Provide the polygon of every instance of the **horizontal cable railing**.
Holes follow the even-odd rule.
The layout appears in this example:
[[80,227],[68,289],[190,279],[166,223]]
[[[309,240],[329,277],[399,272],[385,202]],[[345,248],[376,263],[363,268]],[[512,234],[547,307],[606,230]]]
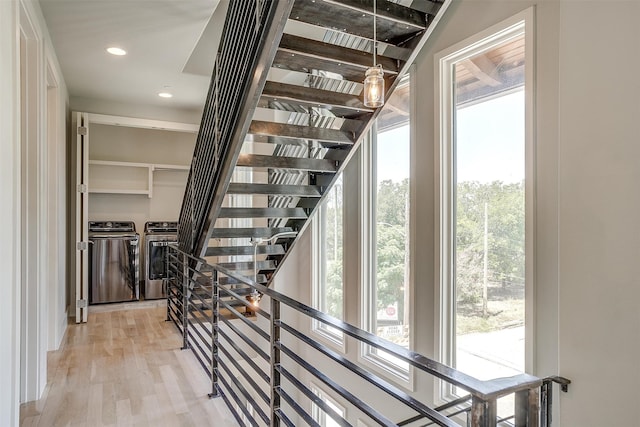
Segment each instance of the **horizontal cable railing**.
[[[486,381],[479,380],[319,311],[218,265],[213,265],[171,246],[168,255],[169,274],[167,315],[183,334],[183,348],[191,349],[212,382],[212,396],[221,396],[241,425],[259,426],[270,425],[329,425],[324,420],[332,419],[330,425],[437,426],[461,426],[484,427],[501,425],[528,426],[549,426],[551,422],[551,386],[554,381],[568,386],[568,380],[558,377],[542,379],[526,374]],[[358,358],[351,358],[331,346],[325,345],[300,326],[319,322],[343,334],[351,345],[368,346],[413,366],[416,373],[464,390],[468,395],[437,406],[406,391],[370,369]],[[515,394],[514,415],[501,419],[497,415],[497,399]],[[318,391],[325,390],[346,407],[342,411]],[[256,303],[257,292],[262,298]]]

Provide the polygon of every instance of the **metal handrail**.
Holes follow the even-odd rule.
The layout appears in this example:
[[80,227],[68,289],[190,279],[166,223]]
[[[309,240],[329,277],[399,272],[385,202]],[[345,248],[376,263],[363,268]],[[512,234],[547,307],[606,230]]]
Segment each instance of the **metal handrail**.
[[[516,414],[508,418],[516,426],[551,426],[551,384],[557,381],[564,389],[570,382],[562,377],[539,378],[526,374],[486,381],[482,381],[393,343],[388,342],[368,332],[328,315],[222,266],[209,264],[206,260],[183,252],[173,243],[169,248],[170,273],[168,281],[175,289],[170,289],[167,312],[168,318],[174,321],[185,337],[186,348],[191,348],[212,380],[212,396],[221,395],[239,420],[256,413],[263,422],[268,417],[270,425],[289,424],[292,415],[307,420],[308,416],[291,394],[291,387],[308,398],[312,392],[298,380],[292,371],[280,361],[281,355],[294,366],[306,372],[340,396],[351,405],[380,425],[406,425],[421,419],[430,420],[426,425],[459,426],[450,417],[466,413],[471,426],[494,426],[499,422],[496,412],[496,399],[514,393],[516,397]],[[434,377],[467,391],[469,395],[443,405],[432,407],[302,332],[281,317],[283,307],[337,329],[353,339],[383,351]],[[388,419],[374,408],[298,355],[290,345],[289,339],[304,344],[310,349],[354,374],[374,388],[382,391],[418,415],[396,423]],[[219,284],[219,276],[234,278],[234,287],[244,287],[252,293],[258,291],[270,304],[270,309],[255,307],[246,296]],[[231,383],[219,375],[222,371],[227,378],[246,378],[252,371],[256,377],[235,390],[227,390]],[[193,265],[198,265],[210,275],[205,287],[199,280],[192,280]],[[261,315],[254,320],[247,318],[235,308],[233,302]],[[341,425],[349,425],[332,411],[324,411],[325,405],[315,405]],[[207,304],[203,289],[212,296]],[[264,407],[268,396],[268,389],[271,393],[268,408]],[[220,316],[221,309],[227,309],[228,316]],[[205,354],[205,348],[211,348],[213,355]],[[280,340],[281,332],[286,334],[287,340]],[[290,388],[283,387],[280,381],[286,381]],[[288,415],[282,405],[294,412]],[[201,333],[204,328],[211,335]],[[248,411],[244,405],[254,408]],[[198,338],[205,344],[196,343]],[[210,326],[202,325],[208,320]],[[209,320],[205,312],[211,313]],[[195,302],[201,306],[192,307]]]
[[[526,374],[522,374],[506,378],[502,378],[486,381],[482,381],[396,344],[385,340],[369,332],[363,330],[311,307],[224,267],[214,265],[213,268],[226,276],[231,277],[255,289],[262,294],[279,301],[289,307],[311,318],[338,329],[346,334],[378,349],[387,352],[419,369],[462,389],[483,400],[489,400],[494,399],[523,390],[541,387],[542,379]],[[199,262],[207,263],[205,260],[198,258]]]

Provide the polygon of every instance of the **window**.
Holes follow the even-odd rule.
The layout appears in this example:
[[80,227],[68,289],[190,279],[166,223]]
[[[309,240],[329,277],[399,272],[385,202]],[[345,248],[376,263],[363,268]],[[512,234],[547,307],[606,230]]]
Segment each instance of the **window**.
[[247,413],[241,410],[237,403],[234,403],[235,410],[239,414],[240,418],[244,425],[251,425],[251,421],[256,420],[256,412],[254,408],[250,402],[246,402],[246,407]]
[[[313,306],[317,309],[339,319],[343,320],[343,212],[343,178],[341,173],[331,188],[319,209],[314,224],[314,233],[313,240],[315,245],[314,258],[314,297]],[[342,332],[321,322],[314,320],[313,329],[333,342],[340,345],[344,342]]]
[[[364,322],[365,328],[380,337],[410,349],[411,308],[410,231],[410,168],[411,132],[410,119],[411,91],[410,80],[408,75],[398,86],[383,108],[370,135],[370,142],[363,145],[364,173],[363,181],[366,218],[364,222],[363,258],[365,262],[364,280],[365,316]],[[391,355],[365,346],[366,357],[402,379],[408,380],[409,366]]]
[[444,362],[479,379],[486,379],[514,375],[525,371],[525,295],[531,284],[531,257],[532,197],[530,176],[532,168],[530,125],[531,99],[531,36],[524,33],[532,14],[528,11],[437,56],[436,64],[440,85],[440,125],[439,129],[441,197],[440,209],[441,323],[441,355]]
[[317,395],[326,406],[325,410],[315,403],[312,403],[311,414],[314,420],[322,427],[337,427],[341,425],[332,416],[327,413],[327,410],[334,412],[334,415],[344,419],[346,416],[346,409],[331,398],[323,391],[314,385],[312,383],[311,388],[312,392]]

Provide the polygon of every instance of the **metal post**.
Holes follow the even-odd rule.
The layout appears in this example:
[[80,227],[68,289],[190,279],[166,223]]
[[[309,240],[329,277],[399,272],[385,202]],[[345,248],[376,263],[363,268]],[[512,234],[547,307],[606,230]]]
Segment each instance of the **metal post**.
[[275,427],[280,425],[280,421],[275,412],[280,409],[280,396],[276,390],[280,388],[281,382],[280,374],[277,369],[280,364],[280,351],[276,346],[280,341],[280,327],[278,323],[280,320],[280,301],[270,297],[271,305],[270,342],[270,363],[271,373],[270,382],[271,396],[270,405],[271,413],[270,426]]
[[496,399],[492,399],[488,401],[483,400],[473,395],[470,415],[472,427],[496,427],[497,423],[497,410]]
[[258,244],[261,242],[256,238],[250,240],[253,245],[253,279],[257,284],[257,250]]
[[186,253],[183,253],[182,260],[183,258],[182,271],[183,269],[182,276],[183,283],[182,290],[182,306],[183,304],[182,311],[183,317],[182,321],[183,325],[183,345],[182,350],[189,349],[188,336],[188,325],[189,303],[189,281],[188,258]]
[[545,380],[541,388],[541,427],[550,427],[552,424],[552,410],[553,392],[553,382]]
[[209,395],[210,398],[219,397],[218,382],[218,328],[219,304],[218,271],[214,270],[211,280],[212,292],[212,317],[211,321],[212,335],[212,347],[211,370],[212,391]]
[[163,285],[165,286],[165,290],[167,297],[167,306],[166,321],[171,321],[170,314],[170,293],[169,295],[170,279],[169,274],[171,271],[169,264],[169,258],[170,260],[169,253],[172,247],[167,247],[165,251],[165,264],[166,272],[165,277],[163,280]]
[[539,388],[520,391],[515,393],[515,427],[538,427],[539,423]]

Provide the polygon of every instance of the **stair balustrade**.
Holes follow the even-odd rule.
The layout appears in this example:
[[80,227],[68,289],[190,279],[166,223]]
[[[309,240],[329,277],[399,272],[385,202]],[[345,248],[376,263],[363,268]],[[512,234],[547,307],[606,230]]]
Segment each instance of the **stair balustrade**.
[[[518,427],[551,427],[552,384],[557,381],[565,391],[570,381],[560,377],[541,379],[527,374],[482,381],[424,356],[382,339],[366,331],[328,315],[222,266],[208,264],[206,260],[194,257],[173,246],[168,251],[169,266],[167,319],[173,321],[183,335],[184,348],[193,352],[211,382],[211,397],[222,397],[241,426],[319,425],[319,414],[332,419],[335,425],[347,426],[355,424],[353,413],[365,425],[404,426],[456,426],[487,427],[510,425]],[[411,366],[417,376],[464,390],[465,396],[440,405],[404,390],[385,377],[369,369],[359,357],[350,357],[319,341],[299,325],[310,325],[314,321],[321,322],[344,334],[351,349],[369,346]],[[341,413],[315,392],[311,383],[320,385],[346,404],[346,411]],[[497,399],[515,394],[514,415],[504,418],[497,416]],[[259,303],[248,297],[256,293],[262,295]]]

